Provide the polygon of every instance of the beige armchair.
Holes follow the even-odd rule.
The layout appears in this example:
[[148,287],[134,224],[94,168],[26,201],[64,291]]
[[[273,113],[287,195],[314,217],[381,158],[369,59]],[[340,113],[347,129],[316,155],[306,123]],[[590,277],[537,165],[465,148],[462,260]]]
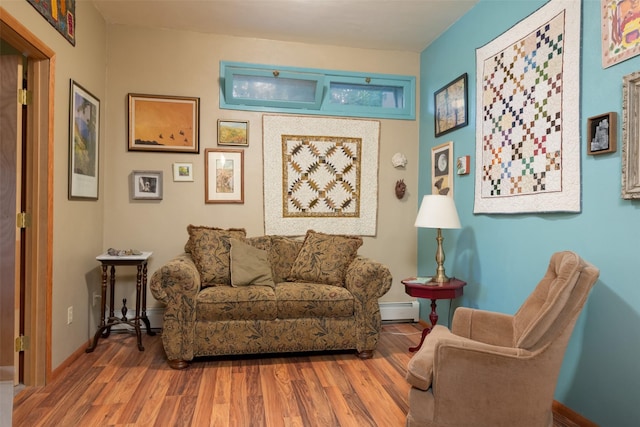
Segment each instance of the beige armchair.
[[566,347],[579,314],[591,289],[599,275],[599,270],[572,252],[560,252],[552,255],[546,274],[514,316],[460,307],[455,311],[451,331],[438,324],[426,338],[421,348],[409,362],[406,378],[411,385],[407,426],[456,426],[491,426],[553,426],[552,405],[556,384]]

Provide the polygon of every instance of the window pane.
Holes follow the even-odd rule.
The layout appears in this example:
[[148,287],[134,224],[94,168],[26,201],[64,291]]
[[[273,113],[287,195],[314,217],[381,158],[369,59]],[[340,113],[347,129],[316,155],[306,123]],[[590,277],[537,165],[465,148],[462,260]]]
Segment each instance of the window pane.
[[316,81],[300,79],[249,75],[233,74],[233,81],[232,94],[233,98],[260,100],[305,102],[314,103],[316,94]]
[[330,101],[332,104],[365,106],[369,107],[390,108],[404,108],[403,88],[401,87],[374,85],[366,85],[343,83],[337,83],[331,82],[330,87]]

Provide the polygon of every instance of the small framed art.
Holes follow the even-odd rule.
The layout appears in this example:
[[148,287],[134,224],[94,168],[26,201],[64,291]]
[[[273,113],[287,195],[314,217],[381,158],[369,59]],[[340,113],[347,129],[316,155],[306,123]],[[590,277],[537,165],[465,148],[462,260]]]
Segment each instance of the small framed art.
[[240,149],[205,149],[205,203],[244,203],[243,180],[243,157],[244,151]]
[[128,94],[129,121],[128,126],[128,151],[135,151],[178,152],[199,153],[199,98],[171,96],[132,94]]
[[222,120],[218,119],[218,145],[248,146],[249,136],[249,122],[240,120]]
[[99,135],[100,121],[100,100],[93,95],[76,82],[71,79],[70,84],[69,131],[70,138],[69,145],[69,174],[68,196],[70,200],[77,199],[98,200]]
[[192,163],[173,163],[173,179],[176,183],[181,181],[184,182],[193,181],[193,167]]
[[448,142],[432,148],[432,153],[431,157],[432,163],[432,194],[445,195],[453,196],[453,171],[456,166],[451,163],[454,161],[453,152],[453,142]]
[[615,112],[611,112],[600,115],[591,117],[587,119],[587,154],[592,155],[611,153],[616,151],[616,143],[617,135],[616,131],[617,125],[617,116]]
[[163,171],[137,171],[133,170],[131,174],[131,198],[135,200],[161,200],[163,195]]
[[435,136],[438,137],[452,131],[465,126],[468,124],[468,107],[467,72],[460,76],[449,83],[434,93],[435,108]]

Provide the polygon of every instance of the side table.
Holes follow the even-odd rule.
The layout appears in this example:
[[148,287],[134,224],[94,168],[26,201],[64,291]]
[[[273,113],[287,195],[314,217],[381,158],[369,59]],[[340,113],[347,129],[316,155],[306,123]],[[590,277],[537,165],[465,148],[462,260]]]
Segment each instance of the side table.
[[401,281],[405,287],[405,292],[412,297],[431,299],[431,312],[429,316],[431,327],[423,330],[420,342],[417,346],[409,348],[409,351],[414,352],[420,349],[426,336],[437,323],[438,319],[438,315],[436,309],[436,301],[440,299],[455,299],[463,294],[463,288],[467,283],[452,277],[449,282],[441,283],[428,282],[426,283],[418,283],[415,278],[408,278]]
[[[156,334],[151,330],[150,323],[146,313],[147,277],[147,264],[152,252],[143,252],[139,255],[129,255],[119,256],[104,254],[95,257],[102,265],[101,310],[101,318],[99,328],[95,334],[92,342],[85,352],[91,353],[97,345],[99,338],[106,338],[110,335],[111,329],[114,325],[121,324],[127,324],[131,326],[135,329],[137,338],[137,343],[139,351],[144,351],[142,344],[140,322],[144,322],[148,335],[152,336]],[[114,296],[115,274],[116,266],[137,266],[136,290],[135,313],[134,317],[130,319],[127,318],[126,298],[123,300],[122,317],[120,318],[116,317],[114,313]],[[109,317],[105,319],[107,299],[107,285],[108,271],[109,269]]]

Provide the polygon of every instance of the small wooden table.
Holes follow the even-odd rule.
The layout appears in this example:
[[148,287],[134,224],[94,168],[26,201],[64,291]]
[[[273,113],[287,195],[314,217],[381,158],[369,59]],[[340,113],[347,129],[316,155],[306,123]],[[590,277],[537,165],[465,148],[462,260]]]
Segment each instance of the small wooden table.
[[[88,353],[92,352],[97,345],[99,338],[106,338],[110,335],[111,329],[114,325],[121,324],[128,324],[136,330],[138,349],[144,351],[141,336],[140,321],[143,321],[146,327],[147,334],[152,336],[156,334],[151,330],[150,323],[146,313],[147,275],[147,262],[153,252],[143,252],[139,255],[129,255],[119,256],[104,254],[95,257],[102,265],[101,321],[98,329],[94,336],[92,343],[85,351]],[[137,266],[135,315],[132,319],[128,319],[126,315],[127,311],[126,303],[126,299],[123,300],[122,317],[120,318],[114,316],[114,300],[115,266]],[[109,310],[109,317],[105,319],[107,299],[107,279],[110,266],[109,288],[110,299]]]
[[405,287],[405,292],[412,297],[431,299],[431,312],[429,316],[431,323],[431,327],[423,330],[420,342],[417,346],[409,348],[409,351],[414,352],[420,349],[426,336],[437,323],[438,319],[438,315],[436,309],[436,301],[440,299],[454,299],[463,295],[463,288],[467,283],[452,277],[449,282],[442,283],[428,282],[426,284],[420,283],[416,283],[416,278],[408,278],[401,281]]

